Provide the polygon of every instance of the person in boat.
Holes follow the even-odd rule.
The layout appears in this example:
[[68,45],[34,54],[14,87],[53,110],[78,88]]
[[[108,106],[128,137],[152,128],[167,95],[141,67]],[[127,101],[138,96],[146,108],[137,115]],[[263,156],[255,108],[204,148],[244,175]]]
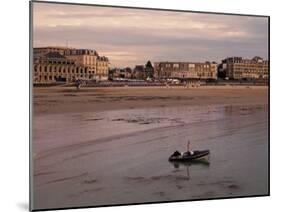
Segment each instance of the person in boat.
[[190,150],[190,142],[188,139],[187,146],[187,152],[185,152],[189,155],[193,155],[194,153],[194,152]]
[[186,156],[184,155],[188,156],[192,155],[195,153],[191,150],[190,149],[190,142],[188,139],[187,146],[187,151],[185,152],[180,152],[177,150],[172,154],[172,158],[173,157]]
[[177,157],[182,155],[177,149],[172,155],[173,157]]

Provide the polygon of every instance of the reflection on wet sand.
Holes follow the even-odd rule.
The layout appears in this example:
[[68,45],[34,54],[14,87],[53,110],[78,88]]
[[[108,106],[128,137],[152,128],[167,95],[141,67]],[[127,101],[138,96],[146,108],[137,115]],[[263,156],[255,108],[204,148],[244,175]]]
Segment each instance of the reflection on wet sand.
[[203,159],[191,161],[169,161],[174,167],[177,170],[181,168],[182,166],[182,168],[186,168],[186,178],[188,181],[191,177],[190,173],[191,171],[192,166],[201,166],[207,168],[210,166],[209,158],[207,159]]

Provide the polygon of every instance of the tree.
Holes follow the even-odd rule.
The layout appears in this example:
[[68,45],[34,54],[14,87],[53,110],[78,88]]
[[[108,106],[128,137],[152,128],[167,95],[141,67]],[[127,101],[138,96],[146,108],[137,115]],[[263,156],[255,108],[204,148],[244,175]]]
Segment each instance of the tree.
[[146,78],[149,77],[149,78],[153,78],[154,73],[154,69],[150,60],[146,63],[145,67],[146,77]]
[[146,64],[146,68],[153,68],[151,61],[149,60]]

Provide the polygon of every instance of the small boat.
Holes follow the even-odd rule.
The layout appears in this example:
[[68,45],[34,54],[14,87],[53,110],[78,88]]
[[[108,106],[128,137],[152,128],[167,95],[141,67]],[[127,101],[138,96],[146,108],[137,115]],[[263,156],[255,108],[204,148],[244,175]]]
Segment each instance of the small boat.
[[198,150],[194,151],[189,151],[182,153],[178,152],[180,151],[176,151],[169,157],[169,161],[190,161],[202,159],[209,155],[210,153],[210,151],[208,150]]

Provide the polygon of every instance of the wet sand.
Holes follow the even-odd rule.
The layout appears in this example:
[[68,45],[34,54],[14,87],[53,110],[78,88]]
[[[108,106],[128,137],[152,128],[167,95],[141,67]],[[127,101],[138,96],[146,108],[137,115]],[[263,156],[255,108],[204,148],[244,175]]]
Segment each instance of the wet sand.
[[[35,106],[33,142],[34,186],[34,207],[38,209],[43,208],[52,208],[136,203],[226,197],[265,195],[268,191],[268,166],[268,150],[268,118],[267,91],[266,87],[248,88],[203,88],[195,89],[173,88],[128,88],[84,89],[77,91],[70,88],[48,89],[35,89]],[[210,149],[211,155],[208,162],[203,162],[188,164],[176,164],[168,162],[168,157],[174,150],[185,150],[186,140],[191,140],[193,149]]]

